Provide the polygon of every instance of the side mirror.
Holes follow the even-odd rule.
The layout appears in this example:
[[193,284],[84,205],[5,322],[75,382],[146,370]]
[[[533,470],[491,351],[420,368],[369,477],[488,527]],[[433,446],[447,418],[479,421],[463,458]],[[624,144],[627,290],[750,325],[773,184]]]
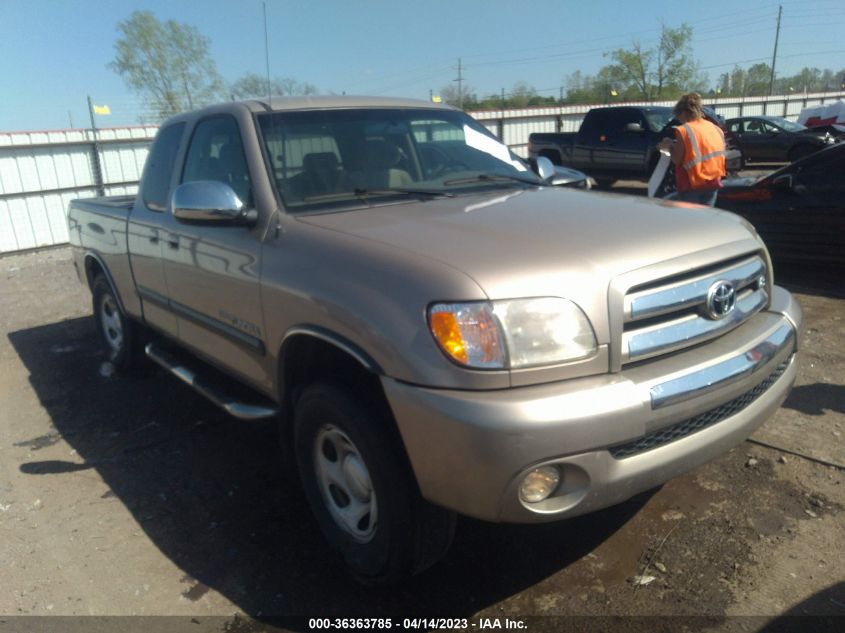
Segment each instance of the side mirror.
[[640,133],[644,132],[644,129],[641,124],[636,122],[626,124],[625,129],[627,132]]
[[240,224],[253,224],[257,219],[257,212],[253,210],[248,210],[229,185],[218,181],[195,181],[181,184],[175,188],[172,198],[172,207],[174,217],[183,222],[198,222]]
[[544,156],[540,156],[536,158],[535,164],[536,166],[535,170],[538,176],[545,181],[549,182],[555,174],[554,166],[550,159]]

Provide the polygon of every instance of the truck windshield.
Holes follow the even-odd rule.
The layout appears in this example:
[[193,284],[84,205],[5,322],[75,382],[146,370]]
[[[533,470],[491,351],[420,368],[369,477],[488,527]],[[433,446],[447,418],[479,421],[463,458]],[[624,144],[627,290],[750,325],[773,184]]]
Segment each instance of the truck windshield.
[[673,120],[673,113],[672,108],[666,107],[662,108],[646,108],[643,112],[650,128],[654,132],[660,132]]
[[423,200],[485,189],[535,186],[544,184],[522,161],[480,124],[462,112],[420,108],[368,108],[364,109],[332,109],[268,113],[259,116],[259,125],[271,175],[286,208],[292,212],[303,212],[328,206],[370,205],[415,197]]

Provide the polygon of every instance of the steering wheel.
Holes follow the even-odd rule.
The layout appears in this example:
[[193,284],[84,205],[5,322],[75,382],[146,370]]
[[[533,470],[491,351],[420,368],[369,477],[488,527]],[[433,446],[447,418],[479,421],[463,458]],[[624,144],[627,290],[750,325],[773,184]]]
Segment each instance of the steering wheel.
[[471,168],[465,163],[461,161],[452,161],[439,164],[433,167],[429,175],[430,178],[438,178],[448,173],[459,171],[469,171]]
[[469,170],[470,168],[467,164],[459,160],[454,159],[441,149],[436,147],[428,146],[422,152],[426,163],[430,166],[427,167],[427,178],[437,178],[443,175],[454,171]]

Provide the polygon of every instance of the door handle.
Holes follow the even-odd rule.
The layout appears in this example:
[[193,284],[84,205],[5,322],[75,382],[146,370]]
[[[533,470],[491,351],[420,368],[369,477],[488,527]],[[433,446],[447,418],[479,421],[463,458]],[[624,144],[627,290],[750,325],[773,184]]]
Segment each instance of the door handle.
[[156,229],[150,229],[149,242],[153,244],[158,244],[159,242],[159,231]]
[[180,239],[178,234],[168,234],[167,241],[169,247],[173,249],[178,249],[179,247]]

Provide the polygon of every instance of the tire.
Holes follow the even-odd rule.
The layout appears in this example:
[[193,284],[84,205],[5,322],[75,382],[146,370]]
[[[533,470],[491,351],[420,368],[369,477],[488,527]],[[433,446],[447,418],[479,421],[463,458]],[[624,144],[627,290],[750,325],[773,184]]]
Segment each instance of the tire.
[[389,583],[422,571],[439,560],[447,551],[454,533],[455,513],[426,503],[420,495],[402,450],[394,436],[392,422],[380,407],[355,396],[347,388],[332,384],[317,383],[306,387],[296,401],[294,412],[294,445],[299,473],[308,502],[327,541],[342,557],[354,577],[365,584]]
[[92,293],[94,317],[99,335],[109,360],[118,371],[125,372],[136,367],[140,359],[139,346],[141,339],[139,329],[136,324],[126,317],[120,309],[120,305],[109,283],[103,275],[99,274],[95,278],[92,285]]
[[615,179],[603,178],[595,178],[596,188],[606,190],[611,188],[616,181]]
[[799,145],[792,148],[789,153],[788,158],[790,162],[794,162],[811,154],[815,152],[818,149],[816,147],[809,145]]

